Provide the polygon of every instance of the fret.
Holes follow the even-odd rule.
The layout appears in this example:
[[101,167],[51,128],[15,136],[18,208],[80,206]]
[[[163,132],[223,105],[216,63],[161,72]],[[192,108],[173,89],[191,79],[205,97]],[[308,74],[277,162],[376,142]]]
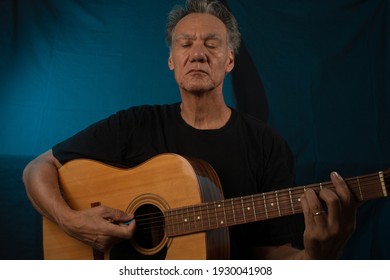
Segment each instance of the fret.
[[299,189],[300,188],[296,189],[292,189],[290,190],[291,194],[291,199],[292,207],[294,210],[296,212],[300,210],[301,210],[301,196],[303,193],[303,189]]
[[236,217],[234,207],[234,201],[235,200],[231,199],[231,205],[232,209],[233,217],[234,224],[237,224],[236,219]]
[[214,203],[214,206],[215,220],[217,226],[218,224],[217,209],[215,206],[215,201]]
[[388,196],[385,182],[383,175],[383,172],[381,172],[383,171],[379,172],[379,176],[380,180],[383,193],[383,196]]
[[281,216],[281,214],[279,200],[277,191],[275,191],[275,197],[277,205],[279,216]]
[[205,228],[205,223],[204,225],[205,219],[207,222],[207,218],[206,220],[204,216],[204,212],[202,206],[201,204],[199,207],[199,213],[198,218],[199,216],[198,221],[199,219],[202,225],[202,228]]
[[198,218],[196,219],[200,220],[200,222],[202,226],[202,228],[206,228],[205,227],[204,221],[206,220],[207,222],[207,219],[205,219],[204,214],[204,212],[202,208],[202,205],[200,205],[199,207],[199,211]]
[[223,214],[223,220],[219,220],[221,221],[219,222],[221,226],[225,224],[226,224],[226,214],[225,201],[222,201],[222,205],[218,205],[221,207]]
[[225,225],[228,226],[235,225],[236,223],[236,221],[234,215],[234,208],[231,199],[227,199],[229,200],[225,200],[222,202],[223,206],[222,206],[223,208],[225,220]]
[[251,198],[252,202],[252,207],[254,215],[255,222],[256,220],[257,222],[256,207],[254,201],[254,197],[252,194]]
[[288,189],[290,202],[291,205],[292,213],[295,214],[295,209],[293,204],[293,200],[291,190],[291,188]]
[[206,204],[207,215],[207,219],[209,226],[210,229],[211,227],[211,222],[209,208],[209,204]]
[[241,198],[235,198],[231,200],[233,201],[232,202],[233,210],[235,214],[235,224],[238,224],[242,223],[242,220],[245,214],[244,215],[243,210],[241,202]]
[[218,215],[217,211],[216,202],[213,202],[212,205],[213,209],[211,210],[210,211],[210,217],[211,227],[214,228],[218,227]]
[[360,182],[360,181],[359,177],[356,177],[356,179],[358,186],[360,198],[362,201],[364,200],[361,187]]
[[275,194],[274,192],[270,193],[266,193],[266,200],[267,210],[268,216],[272,218],[277,217],[278,217],[280,213],[280,209],[278,209],[278,206]]
[[245,208],[244,207],[243,203],[243,199],[241,196],[241,204],[243,216],[244,221],[246,222]]
[[267,203],[265,198],[265,194],[263,192],[262,196],[263,194],[263,198],[264,206],[267,220],[269,218],[268,214]]
[[171,220],[170,212],[166,212],[165,214],[164,212],[165,222],[165,231],[168,236],[173,232],[172,227],[171,229],[172,225]]
[[172,219],[173,233],[174,233],[178,232],[177,225],[178,227],[178,222],[177,211],[176,209],[175,213],[172,213]]
[[[178,232],[180,232],[184,230],[185,229],[180,227],[182,226],[183,226],[183,225],[180,218],[179,219],[179,214],[177,214],[177,222]],[[178,213],[179,213],[179,210],[175,211]],[[182,213],[181,210],[180,213]]]
[[192,208],[192,217],[193,221],[192,222],[194,229],[200,228],[199,222],[201,221],[199,219],[198,221],[197,209],[200,207],[195,205]]
[[213,208],[210,209],[209,207],[209,218],[210,228],[216,228],[216,226],[218,223],[216,210],[215,203],[214,201],[212,204],[210,202],[209,206]]
[[186,211],[187,209],[187,214],[184,214],[184,209],[182,212],[182,216],[183,230],[185,231],[189,229],[188,226],[188,208],[185,208]]
[[171,223],[170,227],[172,234],[176,232],[176,224],[174,220],[175,216],[176,217],[173,212],[174,211],[170,211],[169,210],[168,215],[170,219]]
[[171,217],[173,230],[173,234],[176,234],[180,232],[178,221],[177,211],[174,211],[177,213],[172,213]]
[[249,196],[247,197],[243,197],[242,199],[242,203],[245,215],[245,219],[247,222],[251,222],[256,221],[253,204],[253,196]]
[[193,225],[195,229],[198,228],[197,223],[196,214],[195,210],[195,206],[192,207],[193,221]]
[[197,220],[195,214],[195,209],[196,208],[192,207],[191,212],[191,222],[190,220],[191,229],[192,231],[197,229],[198,227],[199,229],[197,222]]
[[265,208],[264,199],[262,196],[262,194],[257,194],[252,196],[252,202],[253,212],[253,216],[255,221],[263,220],[267,218],[267,213]]

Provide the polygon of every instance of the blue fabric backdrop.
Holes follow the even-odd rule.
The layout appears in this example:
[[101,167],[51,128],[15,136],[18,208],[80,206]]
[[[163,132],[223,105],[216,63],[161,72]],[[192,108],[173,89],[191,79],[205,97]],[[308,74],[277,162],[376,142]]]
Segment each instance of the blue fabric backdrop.
[[[226,2],[238,18],[245,46],[237,57],[237,68],[227,78],[224,90],[229,105],[245,110],[266,120],[284,136],[292,148],[296,161],[297,184],[304,184],[327,180],[329,172],[335,169],[346,177],[377,171],[390,167],[390,70],[390,6],[388,0],[331,0],[325,1],[299,0],[260,1],[250,0],[231,0]],[[172,6],[183,1],[150,1],[64,0],[0,0],[0,155],[6,157],[35,156],[88,125],[120,109],[139,104],[169,103],[179,101],[179,94],[172,74],[167,67],[168,50],[164,40],[165,18]],[[390,248],[386,238],[390,234],[390,200],[378,200],[364,204],[359,211],[357,231],[347,247],[344,258],[390,258]],[[2,232],[2,242],[9,241]],[[0,182],[0,193],[4,188],[4,182]]]

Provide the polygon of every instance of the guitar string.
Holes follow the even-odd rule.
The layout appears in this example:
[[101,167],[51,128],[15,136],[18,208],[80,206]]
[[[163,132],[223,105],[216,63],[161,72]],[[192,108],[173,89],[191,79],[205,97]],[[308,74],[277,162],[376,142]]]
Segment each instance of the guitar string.
[[[213,206],[212,205],[218,203],[216,202],[208,202],[210,203],[206,203],[192,206],[188,206],[180,208],[174,209],[174,210],[178,212],[180,211],[180,215],[184,215],[185,214],[182,210],[189,212],[189,214],[201,211],[197,208]],[[299,193],[299,197],[295,194],[288,195],[284,194],[279,194],[279,203],[284,205],[286,201],[288,205],[287,208],[290,209],[291,207],[291,200],[296,200],[296,203],[298,203],[297,196],[299,199],[300,195]],[[156,213],[160,213],[162,212],[157,212],[155,213],[150,213],[142,215],[137,216],[138,218],[143,217],[143,219],[136,219],[140,222],[141,221],[147,221],[149,215],[152,219],[156,219]],[[250,203],[254,203],[258,202],[259,198],[253,197],[253,199],[253,201],[251,196],[251,198],[246,198],[244,201],[245,204]],[[228,204],[229,208],[231,208],[229,203],[227,202],[235,199],[228,199],[223,201],[219,204]],[[266,202],[267,201],[275,204],[276,198],[266,198]],[[169,215],[172,211],[172,210],[165,212],[165,216],[169,217]],[[285,209],[279,207],[280,209],[284,211]],[[256,214],[263,214],[258,212],[257,210]],[[276,205],[272,205],[273,208]],[[195,212],[193,209],[196,209]],[[190,208],[194,208],[192,209],[190,210]],[[261,201],[261,196],[260,199]],[[158,215],[157,218],[159,217]]]
[[[279,201],[286,197],[289,198],[299,195],[299,196],[303,193],[302,191],[305,187],[300,187],[300,188],[289,189],[291,190],[286,189],[264,193],[265,199],[271,201],[277,200],[276,199],[276,194],[274,193],[277,193]],[[238,200],[242,198],[229,198],[231,199],[227,199],[219,201],[213,201],[199,204],[195,205],[191,205],[177,208],[172,210],[180,211],[178,210],[186,210],[192,207],[199,207],[217,203],[218,202],[220,202],[220,204],[226,204],[227,201]],[[252,201],[252,197],[253,198],[257,199],[259,196],[262,201],[263,197],[262,193],[258,194],[255,194],[247,197],[243,197],[243,199]],[[366,196],[368,194],[375,194],[380,193],[382,196],[382,189],[379,190],[375,192],[365,192]],[[149,213],[147,214],[139,215],[136,217],[146,217],[149,215],[154,215],[154,213]],[[325,188],[329,188],[329,186],[325,185],[328,183],[324,183],[321,185]],[[318,191],[320,187],[316,185],[316,187],[311,187],[312,188],[310,189],[317,189],[317,192]],[[363,184],[366,185],[368,184],[361,180],[359,181]],[[294,192],[299,192],[298,194],[294,194]],[[273,196],[270,199],[269,196]],[[291,192],[291,197],[290,195]],[[240,202],[241,204],[241,199]],[[166,211],[169,212],[171,211]],[[155,212],[158,213],[160,212]]]
[[[211,204],[215,204],[217,202],[208,202],[210,203],[199,204],[201,205],[188,206],[180,208],[175,209],[176,211],[183,210],[189,211],[191,212],[193,211],[187,210],[190,208],[196,208],[210,206]],[[291,198],[294,195],[296,199],[296,194],[292,194],[291,197],[290,196],[290,194],[285,194],[279,193],[279,197],[278,197],[280,201],[278,202],[283,202],[283,198],[285,197]],[[152,215],[154,220],[156,218],[155,213],[148,213],[150,214],[141,215],[137,217],[145,217],[148,215]],[[273,201],[276,199],[274,198],[266,198],[266,200]],[[229,201],[227,200],[221,201],[222,204],[226,204],[226,201]],[[275,195],[274,192],[271,192],[268,194]],[[170,211],[169,211],[165,214],[169,216],[169,212],[172,212]],[[179,215],[183,215],[182,211]],[[143,219],[143,221],[147,220],[148,219]],[[141,219],[138,219],[138,221],[141,221]],[[228,199],[231,200],[235,200],[233,199]],[[292,206],[288,206],[289,208]],[[253,200],[251,199],[250,198],[251,201],[250,202]],[[368,194],[366,193],[365,193],[366,195]],[[256,202],[256,200],[253,201]],[[161,212],[156,212],[159,213]]]
[[[149,227],[153,227],[152,231],[147,229],[148,232],[153,233],[163,232],[167,225],[168,226],[174,228],[179,226],[179,231],[197,231],[202,231],[202,229],[198,230],[199,229],[191,229],[191,223],[197,225],[202,222],[198,220],[191,221],[193,215],[190,215],[196,213],[196,208],[208,207],[216,204],[216,202],[208,202],[208,203],[175,209],[175,211],[180,212],[179,214],[173,214],[174,217],[179,215],[185,217],[182,215],[188,215],[186,222],[177,220],[179,221],[165,225],[164,221],[168,219],[168,217],[172,217],[172,210],[167,211],[164,216],[161,212],[152,213],[144,214],[136,217],[144,217],[149,216],[149,218],[137,219],[138,226],[142,228],[146,223]],[[258,211],[254,210],[254,214],[251,216],[259,215],[264,217],[264,212],[269,216],[276,217],[280,216],[278,214],[274,215],[272,212],[278,213],[279,210],[284,213],[286,212],[289,214],[294,214],[294,213],[290,205],[284,208],[281,208],[280,205],[284,206],[285,202],[291,202],[290,200],[293,195],[295,199],[299,196],[288,194],[288,195],[280,193],[278,199],[279,197],[279,208],[269,211]],[[240,219],[234,218],[235,222],[231,222],[228,217],[225,217],[224,221],[227,226],[234,224],[238,224],[242,222],[246,223],[246,219]],[[367,180],[362,180],[362,176],[359,178],[360,184],[367,186]],[[223,213],[217,213],[215,216],[213,212],[212,218],[216,220],[219,215],[226,215]],[[300,205],[295,209],[295,213],[301,213],[302,210]],[[274,202],[276,198],[270,198],[265,201]],[[203,217],[202,210],[198,210],[199,214]],[[381,187],[381,182],[373,182],[377,185],[379,184]],[[327,183],[321,184],[326,188]],[[209,229],[209,225],[203,228],[205,229]],[[215,227],[222,227],[216,224],[215,223]],[[249,199],[249,203],[251,203],[253,199]],[[226,200],[220,204],[226,204]],[[315,185],[317,189],[320,186]],[[276,192],[270,192],[271,195]],[[257,200],[254,200],[255,205],[256,204]],[[158,224],[158,226],[153,226],[154,224]],[[379,192],[372,192],[377,194]],[[250,212],[246,214],[249,216]],[[377,177],[375,181],[378,181]],[[187,212],[183,213],[183,210]],[[367,191],[365,194],[368,195]],[[188,228],[187,230],[184,228]],[[159,219],[156,221],[154,220]],[[142,230],[139,231],[142,232]]]
[[[326,182],[320,184],[303,186],[299,187],[295,187],[288,189],[283,189],[274,191],[266,192],[264,194],[266,196],[272,195],[273,196],[276,192],[279,196],[288,195],[285,193],[301,192],[298,194],[303,194],[302,190],[306,189],[304,188],[311,189],[319,189],[321,184],[325,188],[330,188],[330,189],[334,188],[331,184],[331,182]],[[363,177],[360,177],[359,180],[357,184],[359,186],[355,186],[356,189],[358,189],[360,184],[366,186],[367,184]],[[382,189],[381,186],[377,192],[365,192],[366,196],[368,194],[375,194],[378,192],[382,194]],[[221,200],[221,202],[229,200],[240,199],[242,198],[233,198],[229,199]],[[264,195],[261,193],[257,194],[255,194],[251,196],[247,196],[250,197],[260,195],[260,196]],[[186,209],[192,206],[185,206],[187,207],[183,207],[183,209]],[[372,183],[371,178],[367,181]],[[375,179],[379,181],[376,183],[381,183],[378,179],[378,178]],[[211,202],[209,203],[213,203],[215,202]],[[352,189],[354,188],[353,186]],[[179,209],[181,208],[176,208]]]

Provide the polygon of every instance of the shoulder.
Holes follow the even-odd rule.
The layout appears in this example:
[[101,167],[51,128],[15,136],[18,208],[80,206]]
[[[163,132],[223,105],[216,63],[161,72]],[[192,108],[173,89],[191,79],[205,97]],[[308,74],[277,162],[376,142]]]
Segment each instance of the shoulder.
[[177,102],[173,104],[155,105],[142,105],[134,106],[118,111],[107,118],[105,121],[112,122],[127,125],[133,125],[139,123],[143,123],[146,121],[163,120],[174,114],[179,106]]
[[282,136],[272,127],[267,123],[252,116],[242,112],[236,111],[238,118],[239,125],[244,129],[245,129],[247,133],[258,139],[259,138],[266,141],[273,141],[284,142],[284,140]]
[[121,118],[127,118],[131,117],[142,118],[156,116],[161,116],[168,115],[176,111],[179,105],[178,103],[173,103],[175,104],[152,105],[145,105],[133,106],[123,110],[119,111],[115,114],[114,115]]
[[282,159],[285,161],[291,162],[292,154],[289,144],[287,142],[281,134],[268,124],[249,115],[242,113],[238,113],[238,117],[241,128],[242,135],[246,135],[247,139],[244,139],[250,146],[255,155],[260,158],[263,158],[266,162],[270,159]]

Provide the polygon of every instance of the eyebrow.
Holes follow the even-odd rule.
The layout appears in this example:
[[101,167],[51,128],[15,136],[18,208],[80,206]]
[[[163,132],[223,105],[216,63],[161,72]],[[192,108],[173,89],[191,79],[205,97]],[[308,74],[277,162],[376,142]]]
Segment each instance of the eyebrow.
[[[175,40],[196,40],[196,38],[197,38],[195,34],[185,33],[181,33],[176,36]],[[222,41],[222,39],[220,35],[215,33],[208,33],[204,38],[205,41],[210,40],[215,40]]]

